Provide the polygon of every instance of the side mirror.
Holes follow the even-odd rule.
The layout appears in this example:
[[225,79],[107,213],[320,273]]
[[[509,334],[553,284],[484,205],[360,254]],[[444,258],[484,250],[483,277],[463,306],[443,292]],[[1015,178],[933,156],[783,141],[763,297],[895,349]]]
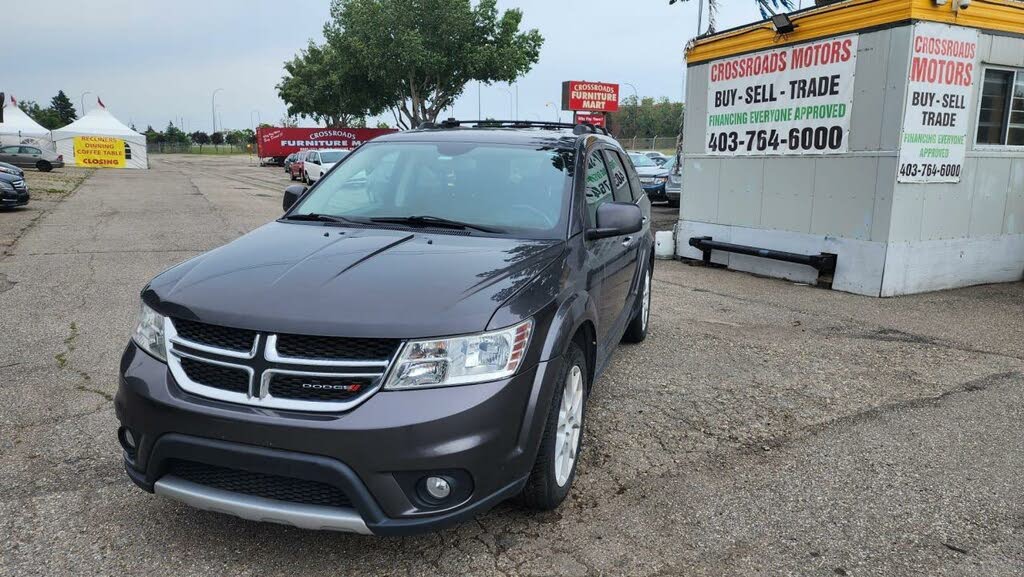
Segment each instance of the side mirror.
[[639,232],[643,225],[643,217],[640,208],[635,204],[628,202],[607,202],[598,206],[596,216],[596,228],[586,230],[586,238],[592,240],[625,235]]
[[296,184],[287,187],[284,192],[283,203],[283,210],[288,211],[298,200],[305,192],[308,188],[304,186]]

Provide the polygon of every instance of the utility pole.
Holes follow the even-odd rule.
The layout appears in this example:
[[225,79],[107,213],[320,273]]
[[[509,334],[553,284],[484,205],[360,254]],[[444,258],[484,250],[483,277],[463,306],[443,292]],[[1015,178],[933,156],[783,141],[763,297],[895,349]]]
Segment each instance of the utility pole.
[[483,120],[482,109],[482,82],[478,81],[478,111],[477,120]]
[[213,91],[211,98],[211,113],[213,129],[212,134],[216,132],[217,119],[216,114],[215,98],[217,93],[224,90],[223,88],[218,88]]
[[89,91],[84,91],[81,95],[80,99],[81,113],[84,117],[85,113],[84,96],[89,94],[93,94]]

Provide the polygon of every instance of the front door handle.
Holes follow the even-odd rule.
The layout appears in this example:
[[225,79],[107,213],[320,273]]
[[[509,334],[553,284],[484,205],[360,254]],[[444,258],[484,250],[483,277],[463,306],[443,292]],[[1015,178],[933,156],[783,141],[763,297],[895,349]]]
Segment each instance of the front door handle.
[[633,239],[632,237],[625,237],[622,242],[623,247],[628,247],[632,245]]

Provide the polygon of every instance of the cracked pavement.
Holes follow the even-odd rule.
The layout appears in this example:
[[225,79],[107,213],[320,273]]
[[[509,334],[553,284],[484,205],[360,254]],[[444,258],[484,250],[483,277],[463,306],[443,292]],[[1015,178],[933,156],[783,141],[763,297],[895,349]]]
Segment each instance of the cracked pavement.
[[[891,575],[1010,576],[1024,573],[1024,283],[1004,284],[881,300],[838,293],[749,275],[662,261],[656,267],[651,335],[641,346],[622,346],[589,400],[586,437],[577,484],[560,510],[539,515],[506,505],[450,531],[417,537],[388,538],[309,532],[203,512],[136,490],[122,471],[111,397],[116,389],[118,359],[133,326],[140,287],[162,269],[230,240],[280,214],[281,191],[289,182],[282,169],[251,167],[245,157],[153,156],[151,171],[97,171],[71,196],[41,200],[42,213],[0,212],[0,477],[0,575],[495,575],[512,576]],[[656,223],[671,223],[671,210],[657,207]]]

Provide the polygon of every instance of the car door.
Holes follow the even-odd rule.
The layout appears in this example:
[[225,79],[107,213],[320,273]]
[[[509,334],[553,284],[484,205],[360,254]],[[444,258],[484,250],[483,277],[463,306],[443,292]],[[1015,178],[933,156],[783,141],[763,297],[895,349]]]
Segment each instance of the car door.
[[35,166],[37,162],[41,159],[42,151],[38,148],[26,146],[21,146],[19,153],[22,163],[26,166]]
[[[624,159],[617,150],[603,146],[601,151],[606,163],[612,188],[612,194],[614,202],[629,202],[640,205],[641,211],[644,216],[643,227],[638,233],[618,237],[623,253],[619,258],[615,292],[617,296],[619,309],[615,312],[618,326],[624,327],[632,312],[639,288],[641,253],[645,245],[644,240],[649,224],[649,203],[641,189],[634,190],[634,184]],[[641,206],[643,202],[648,202],[648,207]]]
[[319,153],[314,151],[309,153],[308,159],[307,161],[308,165],[306,169],[308,175],[311,180],[316,181],[320,179],[321,171]]
[[[630,256],[632,239],[626,235],[606,238],[586,240],[588,269],[591,276],[590,291],[596,305],[598,316],[597,338],[602,351],[607,349],[617,336],[621,312],[625,304],[635,264],[635,258]],[[600,205],[614,200],[614,189],[611,176],[599,146],[588,152],[586,160],[586,180],[584,188],[585,222],[587,228],[597,228],[596,213]]]
[[15,165],[19,165],[19,154],[20,146],[6,146],[1,148],[0,149],[0,162],[4,162]]

